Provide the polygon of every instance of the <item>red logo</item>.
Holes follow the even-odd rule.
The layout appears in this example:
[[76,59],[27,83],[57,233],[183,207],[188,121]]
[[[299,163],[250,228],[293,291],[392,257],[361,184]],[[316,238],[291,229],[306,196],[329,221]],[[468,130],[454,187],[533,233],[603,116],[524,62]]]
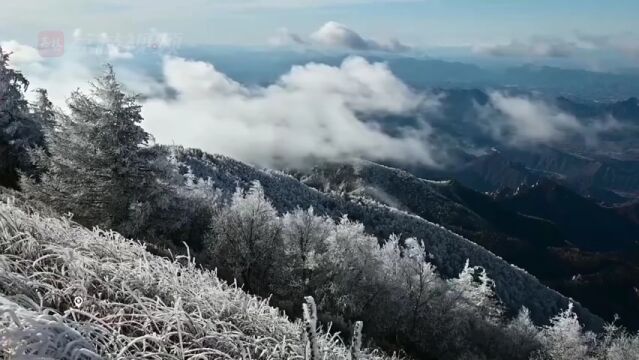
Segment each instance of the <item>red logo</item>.
[[38,34],[38,46],[39,54],[43,57],[58,57],[64,55],[64,33],[61,31],[43,31]]

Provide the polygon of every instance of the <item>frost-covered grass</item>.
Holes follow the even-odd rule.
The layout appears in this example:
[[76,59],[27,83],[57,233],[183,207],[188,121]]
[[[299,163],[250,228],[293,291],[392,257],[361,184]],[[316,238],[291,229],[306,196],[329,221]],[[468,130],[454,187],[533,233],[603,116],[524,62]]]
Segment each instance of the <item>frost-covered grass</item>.
[[[45,217],[17,206],[10,200],[0,202],[0,358],[21,358],[29,356],[60,359],[126,358],[177,359],[304,359],[305,344],[302,339],[304,328],[300,322],[292,322],[264,300],[248,295],[240,289],[219,280],[215,273],[198,268],[189,257],[179,256],[172,260],[153,256],[140,244],[112,232],[86,229],[67,220]],[[350,352],[338,337],[318,332],[320,352],[324,359],[350,359]],[[374,351],[363,351],[362,359],[395,359]]]

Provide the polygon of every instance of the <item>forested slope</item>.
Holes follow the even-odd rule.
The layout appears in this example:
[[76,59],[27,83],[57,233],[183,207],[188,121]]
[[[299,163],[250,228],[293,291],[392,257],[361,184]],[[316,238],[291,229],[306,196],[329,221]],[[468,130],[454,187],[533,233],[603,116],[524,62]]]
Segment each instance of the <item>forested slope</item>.
[[[327,214],[337,219],[346,213],[351,219],[362,222],[370,232],[381,238],[386,238],[392,234],[400,234],[404,237],[415,237],[423,240],[427,251],[432,255],[432,261],[444,277],[453,277],[459,274],[468,259],[473,266],[483,266],[496,284],[497,295],[513,314],[523,305],[530,309],[532,318],[539,323],[545,322],[554,315],[567,307],[570,300],[543,285],[534,277],[474,243],[440,226],[413,215],[376,203],[364,200],[349,201],[337,196],[324,194],[301,183],[293,177],[276,171],[260,169],[223,156],[213,156],[197,150],[176,149],[178,159],[198,177],[211,179],[215,187],[228,194],[232,193],[236,187],[248,187],[252,181],[258,180],[264,189],[266,195],[280,212],[292,211],[297,208],[313,207],[318,214]],[[576,311],[587,326],[596,329],[602,326],[602,320],[576,304]]]

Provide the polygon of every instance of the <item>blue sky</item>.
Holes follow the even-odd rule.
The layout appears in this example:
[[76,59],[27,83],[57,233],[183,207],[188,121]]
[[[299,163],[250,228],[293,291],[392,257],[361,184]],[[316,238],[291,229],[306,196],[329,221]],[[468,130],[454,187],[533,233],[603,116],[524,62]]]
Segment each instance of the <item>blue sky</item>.
[[345,24],[368,37],[378,39],[397,38],[404,42],[422,47],[470,45],[498,43],[536,36],[568,37],[578,33],[598,35],[612,35],[638,32],[637,15],[639,11],[639,1],[633,0],[602,1],[596,0],[424,0],[405,1],[391,0],[195,0],[169,1],[132,0],[23,0],[2,4],[4,10],[0,15],[0,33],[3,39],[14,39],[27,42],[43,29],[60,29],[69,32],[79,27],[88,32],[126,33],[146,31],[150,28],[181,34],[186,42],[194,43],[246,45],[263,45],[278,28],[286,27],[293,32],[304,35],[309,34],[328,21],[335,21]]
[[[638,31],[637,16],[639,12],[639,1],[622,0],[611,2],[596,0],[533,0],[432,0],[426,1],[383,3],[328,7],[320,10],[308,8],[284,11],[290,15],[288,27],[303,32],[328,19],[345,23],[363,33],[376,37],[393,36],[414,44],[423,46],[442,45],[464,45],[482,43],[502,42],[517,38],[536,36],[570,36],[577,32],[613,35],[619,33]],[[279,10],[275,10],[268,13],[276,17]]]

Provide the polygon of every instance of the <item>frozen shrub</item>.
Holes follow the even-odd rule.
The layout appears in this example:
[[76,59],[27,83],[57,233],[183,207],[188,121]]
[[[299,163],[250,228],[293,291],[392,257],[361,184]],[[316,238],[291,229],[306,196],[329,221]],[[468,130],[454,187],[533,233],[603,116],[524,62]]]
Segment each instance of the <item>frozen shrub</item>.
[[334,227],[334,223],[331,219],[314,215],[313,207],[307,210],[298,209],[290,213],[286,213],[282,218],[282,236],[283,244],[286,254],[286,266],[291,269],[290,279],[294,286],[298,287],[301,295],[308,293],[313,272],[319,267],[322,254],[326,253],[326,241]]
[[543,347],[540,357],[542,359],[565,360],[582,360],[595,359],[592,355],[592,349],[595,344],[596,339],[595,335],[589,332],[584,332],[571,303],[567,309],[556,316],[551,320],[551,324],[545,327],[541,333],[541,340]]
[[247,192],[238,189],[233,196],[228,207],[221,208],[213,219],[212,228],[213,235],[211,239],[210,250],[214,265],[218,267],[221,275],[230,280],[235,280],[250,291],[267,296],[270,291],[269,285],[277,270],[275,264],[283,255],[283,248],[281,244],[281,223],[276,211],[269,201],[264,196],[263,189],[259,183],[255,183]]
[[486,270],[480,267],[470,267],[470,263],[467,259],[465,266],[456,279],[448,280],[455,290],[459,292],[460,296],[460,302],[465,301],[471,306],[476,308],[486,318],[490,320],[498,320],[502,313],[501,306],[495,292],[495,284],[488,276]]

